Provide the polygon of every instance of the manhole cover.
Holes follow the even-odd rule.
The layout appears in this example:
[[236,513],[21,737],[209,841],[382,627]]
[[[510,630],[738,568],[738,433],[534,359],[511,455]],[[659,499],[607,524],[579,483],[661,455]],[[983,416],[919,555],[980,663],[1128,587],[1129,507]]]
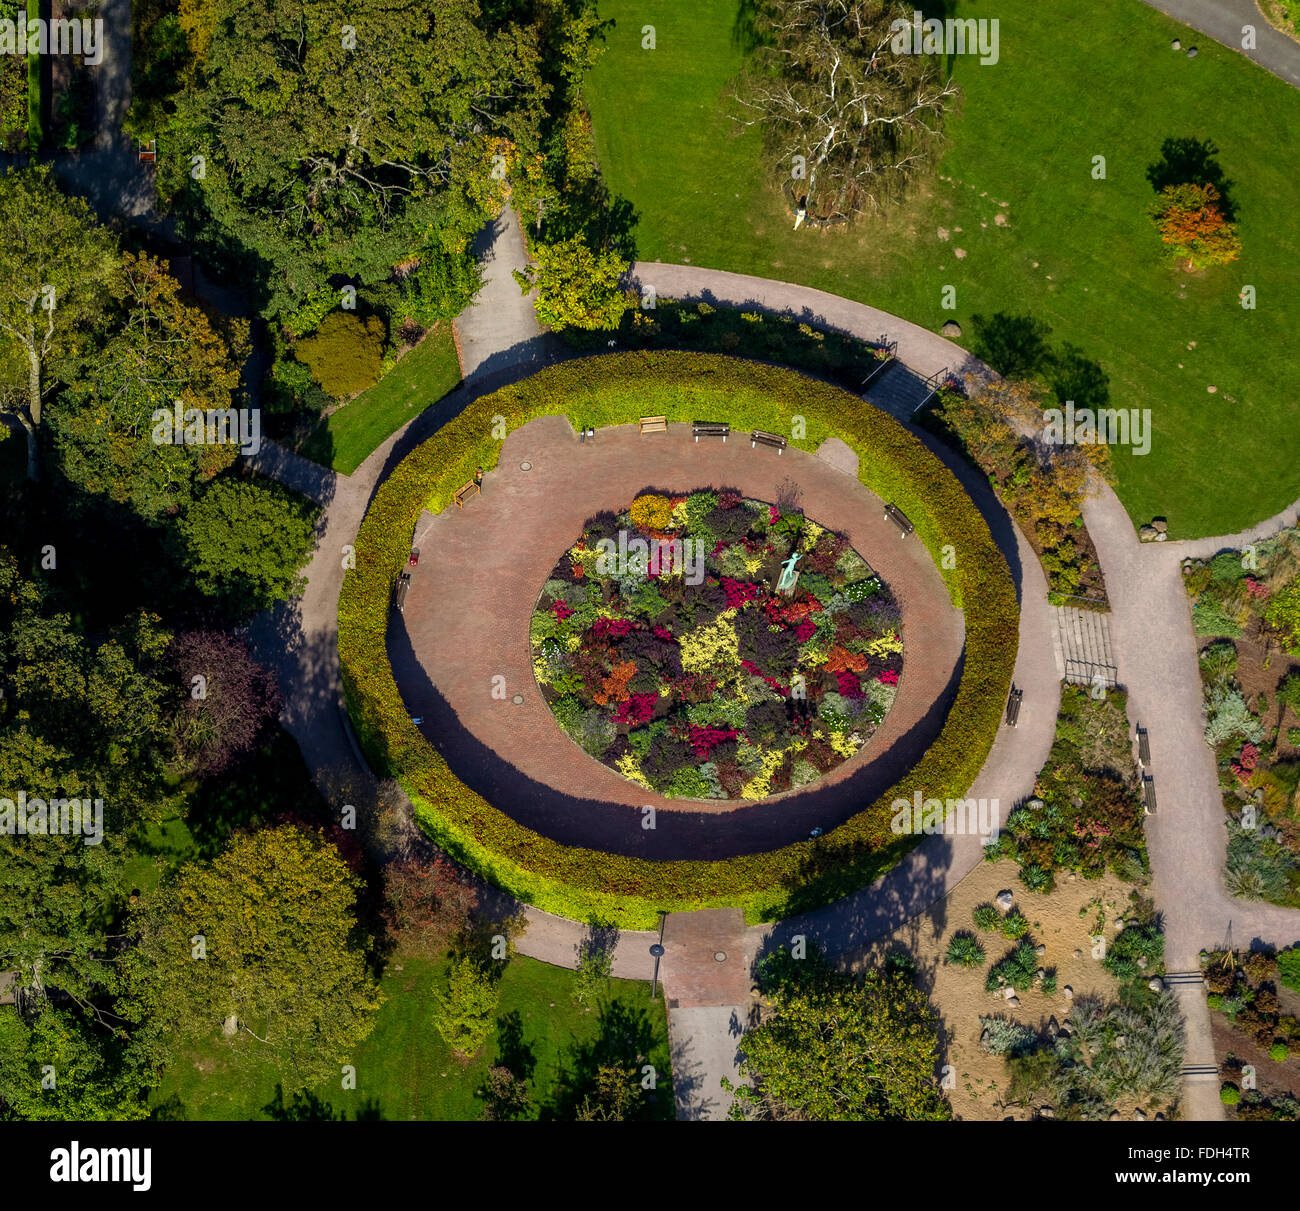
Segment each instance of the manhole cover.
[[524,696],[521,694],[517,694],[512,697],[512,702],[515,704],[522,704],[524,701]]
[[714,960],[720,963],[726,960],[727,956],[725,951],[720,950],[714,952]]
[[520,463],[520,469],[524,471],[528,471],[532,469],[532,463],[526,460]]

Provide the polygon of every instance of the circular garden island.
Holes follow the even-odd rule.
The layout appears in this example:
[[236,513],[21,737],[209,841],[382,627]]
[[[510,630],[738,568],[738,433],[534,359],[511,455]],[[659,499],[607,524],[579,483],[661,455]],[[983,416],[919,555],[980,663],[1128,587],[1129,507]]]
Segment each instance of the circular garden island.
[[640,786],[671,798],[757,800],[809,786],[863,749],[893,703],[902,670],[900,611],[882,580],[842,536],[803,516],[790,492],[782,505],[742,497],[738,490],[701,490],[679,495],[641,494],[624,513],[603,512],[589,520],[575,544],[560,558],[543,588],[530,628],[533,669],[544,697],[560,726],[586,753]]
[[[893,833],[894,799],[965,797],[997,736],[1016,658],[1019,619],[1014,581],[984,519],[953,473],[908,429],[849,392],[791,371],[711,354],[643,352],[574,359],[474,400],[402,460],[378,487],[362,522],[339,600],[339,657],[348,710],[358,742],[377,775],[400,782],[425,833],[456,861],[525,902],[579,920],[603,919],[624,928],[653,928],[660,912],[741,905],[750,921],[779,919],[830,902],[868,885],[901,859],[919,839]],[[538,694],[521,691],[536,673],[557,714],[536,703],[542,719],[527,725],[540,746],[548,728],[561,752],[638,796],[650,793],[577,753],[555,720],[583,736],[591,709],[625,715],[600,753],[672,794],[720,793],[736,799],[682,804],[682,816],[646,833],[637,809],[629,827],[648,840],[638,849],[577,840],[594,804],[552,794],[540,814],[535,793],[505,790],[475,773],[494,752],[478,741],[471,764],[455,764],[456,714],[428,715],[440,693],[420,684],[413,611],[426,611],[423,636],[443,638],[448,678],[459,678],[466,706],[513,743]],[[567,553],[555,567],[556,552],[587,542],[583,520],[606,526],[656,477],[675,486],[666,514],[632,527],[649,542],[699,507],[714,542],[705,555],[705,581],[674,602],[672,577],[638,576],[597,599]],[[760,850],[657,856],[649,838],[674,840],[702,819],[744,833],[746,822],[826,792],[824,785],[795,790],[802,760],[828,783],[857,788],[831,826]],[[857,600],[872,571],[831,533],[770,505],[787,470],[807,488],[810,517],[831,527],[849,513],[885,576],[877,589]],[[520,600],[518,621],[495,632],[488,655],[445,637],[459,625],[465,638],[506,583]],[[689,654],[678,679],[675,661],[720,620],[726,621],[727,665],[694,682]],[[910,670],[887,717],[885,688],[902,667],[885,615],[893,587],[908,621]],[[428,549],[404,617],[392,609],[393,592],[418,532]],[[609,664],[550,673],[546,659],[588,646],[600,626]],[[728,420],[739,442],[691,443],[689,423],[702,415]],[[461,513],[452,498],[479,465],[502,475]],[[941,680],[934,677],[931,638],[956,624],[958,645]],[[749,428],[791,434],[783,461],[743,442]],[[446,609],[446,589],[477,563],[493,577]],[[812,456],[831,438],[856,464],[854,475]],[[881,515],[884,501],[897,505],[915,526],[904,542]],[[637,416],[665,415],[669,433],[638,439]],[[827,771],[807,754],[823,740],[845,766]],[[798,553],[794,593],[778,592],[780,568]],[[901,743],[870,743],[869,728],[878,715]],[[808,714],[784,690],[803,675]],[[691,760],[644,763],[657,746]],[[506,681],[511,690],[492,706],[487,686]],[[727,483],[741,485],[742,498],[722,508]],[[553,820],[568,827],[575,842],[550,837]],[[717,502],[682,489],[712,483]],[[578,428],[597,430],[594,446],[579,445]],[[716,788],[692,738],[715,765]],[[402,684],[426,695],[414,704],[403,697]],[[851,760],[855,734],[867,747]],[[610,734],[601,722],[591,747]]]

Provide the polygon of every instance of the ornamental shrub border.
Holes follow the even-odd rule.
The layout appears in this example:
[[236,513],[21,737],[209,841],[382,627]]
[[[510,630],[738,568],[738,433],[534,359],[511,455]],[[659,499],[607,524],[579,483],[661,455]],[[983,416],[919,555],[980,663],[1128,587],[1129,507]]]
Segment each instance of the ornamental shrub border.
[[[781,368],[718,355],[673,351],[613,354],[567,361],[475,401],[408,456],[378,488],[356,537],[355,568],[345,575],[339,606],[339,652],[346,703],[360,743],[376,773],[400,781],[425,832],[454,859],[526,903],[576,920],[605,919],[624,928],[653,928],[660,912],[738,905],[750,921],[774,920],[818,907],[856,891],[896,864],[920,838],[892,834],[890,804],[897,797],[961,798],[973,782],[996,738],[1018,648],[1018,608],[1011,574],[983,519],[954,476],[923,444],[889,416],[839,387]],[[954,605],[966,611],[966,639],[961,683],[941,733],[916,766],[886,793],[828,834],[767,852],[711,861],[654,861],[560,844],[522,826],[461,783],[412,722],[392,674],[385,645],[392,589],[406,562],[420,511],[440,512],[477,466],[495,466],[503,443],[490,435],[501,417],[510,432],[541,416],[566,415],[575,428],[631,424],[641,415],[664,414],[671,423],[718,416],[735,428],[790,433],[793,416],[805,418],[805,436],[789,444],[811,452],[829,436],[841,438],[860,456],[860,482],[904,511],[940,568]],[[956,560],[937,559],[945,546],[954,548]]]

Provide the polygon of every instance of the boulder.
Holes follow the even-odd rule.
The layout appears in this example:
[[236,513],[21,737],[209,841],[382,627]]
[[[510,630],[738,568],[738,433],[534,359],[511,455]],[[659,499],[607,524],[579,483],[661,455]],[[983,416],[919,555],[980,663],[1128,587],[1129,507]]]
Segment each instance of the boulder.
[[238,1029],[238,1020],[236,1015],[232,1014],[225,1019],[222,1026],[222,1034],[228,1038],[234,1037]]
[[942,325],[941,334],[945,337],[952,339],[959,338],[962,334],[961,326],[955,321],[949,320]]
[[1043,1106],[1039,1108],[1039,1117],[1045,1119],[1054,1119],[1054,1109],[1050,1106]]
[[1171,48],[1176,51],[1181,50],[1181,40],[1176,38],[1171,41]]
[[1139,530],[1139,541],[1146,542],[1154,541],[1158,532],[1154,528],[1149,525],[1142,525]]
[[1164,988],[1164,983],[1162,979],[1158,977],[1153,977],[1148,983],[1148,988],[1153,992],[1161,992]]
[[1140,1107],[1134,1109],[1133,1120],[1136,1121],[1145,1121],[1146,1116]]
[[1151,525],[1157,532],[1167,532],[1168,528],[1168,524],[1167,519],[1160,517],[1152,518]]
[[1035,952],[1037,956],[1042,957],[1045,953],[1046,948],[1044,944],[1040,944],[1036,947]]
[[1012,891],[1008,889],[1004,889],[997,894],[996,899],[996,905],[1001,912],[1005,914],[1010,911],[1014,904],[1014,896]]
[[1065,985],[1062,990],[1064,996],[1067,1001],[1072,1001],[1073,997],[1073,991],[1071,986]]
[[1020,1003],[1017,997],[1013,995],[1007,999],[1007,1005],[1013,1009],[1019,1008]]

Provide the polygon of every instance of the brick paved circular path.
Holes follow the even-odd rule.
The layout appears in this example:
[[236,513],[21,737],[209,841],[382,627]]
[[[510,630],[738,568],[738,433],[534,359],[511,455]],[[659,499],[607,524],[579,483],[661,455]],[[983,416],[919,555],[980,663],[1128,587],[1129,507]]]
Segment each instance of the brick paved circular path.
[[[808,836],[814,826],[828,831],[876,799],[914,765],[940,731],[960,675],[965,626],[924,546],[914,538],[904,540],[883,515],[883,503],[857,480],[824,459],[795,450],[753,450],[745,436],[695,443],[686,424],[642,438],[634,425],[601,430],[593,442],[582,445],[564,417],[547,417],[512,432],[480,498],[421,521],[417,536],[422,555],[401,621],[389,627],[389,655],[407,706],[459,778],[523,825],[563,843],[656,858],[710,858],[767,850]],[[587,518],[603,509],[622,510],[644,488],[680,493],[700,487],[734,487],[751,497],[775,501],[779,482],[788,477],[799,485],[808,517],[845,535],[892,589],[903,611],[904,667],[895,704],[865,749],[810,787],[761,801],[682,802],[641,789],[585,753],[562,731],[539,692],[530,666],[529,621],[542,585]],[[655,828],[642,827],[645,804],[656,807]],[[505,697],[492,697],[493,677],[505,677]]]

